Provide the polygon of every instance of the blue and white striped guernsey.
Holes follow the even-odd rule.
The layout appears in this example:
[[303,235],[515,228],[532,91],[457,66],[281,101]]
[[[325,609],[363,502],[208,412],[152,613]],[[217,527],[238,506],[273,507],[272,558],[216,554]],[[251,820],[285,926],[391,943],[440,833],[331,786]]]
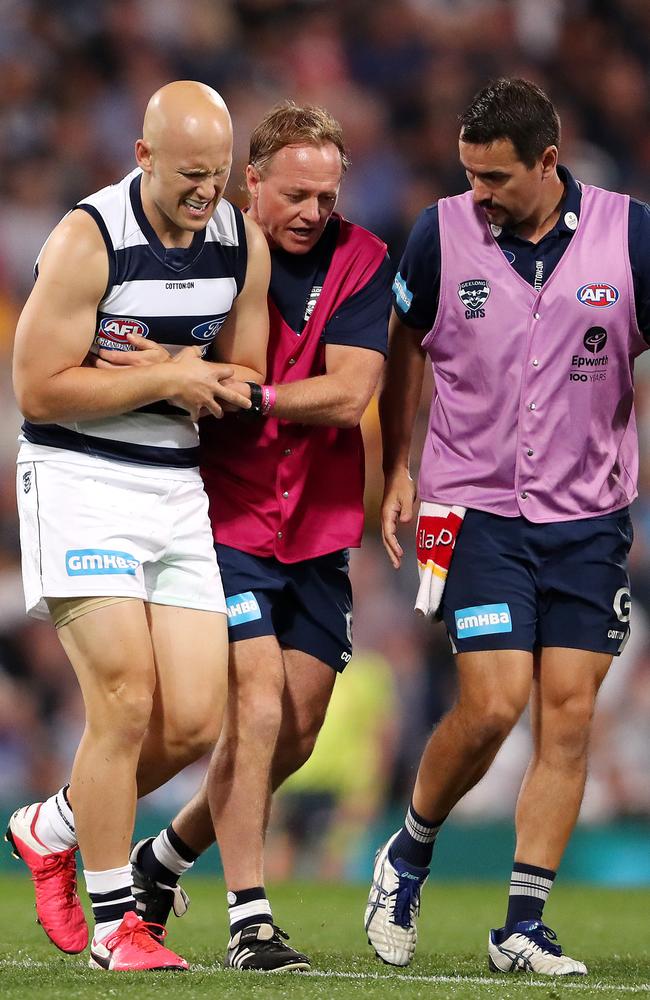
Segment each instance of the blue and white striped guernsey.
[[[106,293],[99,304],[93,348],[128,349],[127,332],[138,333],[166,347],[172,355],[189,345],[209,349],[244,284],[247,264],[247,248],[242,211],[222,199],[205,230],[196,233],[189,248],[164,248],[144,214],[140,194],[141,171],[137,168],[121,181],[90,196],[75,206],[93,216],[105,240],[109,261],[109,279]],[[62,424],[34,424],[26,420],[22,427],[20,460],[45,459],[52,449],[74,452],[77,462],[82,456],[177,469],[189,469],[198,466],[198,428],[185,411],[162,401],[119,416]]]

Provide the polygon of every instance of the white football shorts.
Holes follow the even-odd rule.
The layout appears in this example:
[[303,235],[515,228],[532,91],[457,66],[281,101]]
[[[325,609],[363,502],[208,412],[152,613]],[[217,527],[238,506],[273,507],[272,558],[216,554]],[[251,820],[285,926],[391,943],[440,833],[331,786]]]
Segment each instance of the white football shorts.
[[50,619],[44,598],[65,598],[107,596],[139,598],[147,602],[226,613],[225,599],[208,516],[208,500],[197,472],[195,481],[156,478],[156,470],[102,462],[92,466],[53,461],[18,462],[17,485],[23,580],[27,612],[34,618]]

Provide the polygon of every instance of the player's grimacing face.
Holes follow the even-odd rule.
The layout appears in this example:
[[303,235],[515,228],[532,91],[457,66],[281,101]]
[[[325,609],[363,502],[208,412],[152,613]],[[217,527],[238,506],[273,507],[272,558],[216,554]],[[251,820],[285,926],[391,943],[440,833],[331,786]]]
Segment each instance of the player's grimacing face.
[[230,173],[232,158],[232,146],[228,138],[207,144],[201,147],[188,145],[185,149],[160,147],[151,154],[148,176],[148,197],[162,217],[174,227],[182,231],[196,232],[205,228],[224,192]]
[[489,223],[493,225],[513,227],[528,219],[535,211],[542,193],[542,167],[540,162],[529,168],[519,158],[510,139],[499,139],[487,145],[464,142],[461,137],[459,141],[460,160],[472,189],[474,201],[484,212]]
[[279,247],[290,253],[303,254],[312,249],[320,238],[336,204],[342,175],[341,155],[338,149],[332,142],[322,146],[298,145],[287,146],[277,151],[260,172],[249,164],[246,174],[247,184],[251,198],[250,215],[261,226],[271,247]]

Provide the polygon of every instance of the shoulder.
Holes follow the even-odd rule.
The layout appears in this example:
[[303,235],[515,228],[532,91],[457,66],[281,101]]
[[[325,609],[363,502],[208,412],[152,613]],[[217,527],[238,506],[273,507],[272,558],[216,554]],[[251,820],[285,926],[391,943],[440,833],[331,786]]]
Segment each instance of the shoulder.
[[628,252],[633,271],[637,274],[650,274],[650,269],[648,263],[650,259],[650,205],[637,199],[630,197],[627,224],[628,246]]
[[335,216],[339,221],[339,228],[338,243],[341,244],[351,239],[362,245],[374,250],[383,257],[386,254],[387,246],[383,240],[373,233],[359,225],[348,220],[342,216]]
[[635,198],[630,198],[629,209],[629,231],[631,237],[643,239],[644,243],[650,239],[650,205]]
[[128,196],[131,183],[136,176],[140,175],[141,170],[136,168],[120,180],[84,197],[78,202],[78,206],[91,206],[97,209],[101,212],[110,212],[118,204],[124,201]]
[[420,212],[412,226],[408,239],[407,245],[410,250],[423,244],[428,245],[438,245],[440,237],[439,214],[439,202],[428,206]]
[[106,244],[94,218],[84,211],[72,210],[52,231],[39,256],[35,273],[38,278],[32,291],[40,295],[59,295],[60,289],[67,288],[66,297],[99,303],[106,289],[109,275],[109,259]]
[[223,245],[236,247],[240,245],[244,239],[245,227],[245,217],[239,208],[227,200],[222,198],[219,202],[208,224],[206,235],[209,241],[217,242]]
[[266,259],[270,259],[270,254],[267,241],[259,225],[246,214],[242,214],[242,219],[248,247],[249,256],[252,255]]
[[65,216],[48,237],[39,258],[39,270],[51,263],[60,263],[65,265],[67,271],[71,271],[75,263],[84,264],[99,258],[108,258],[104,239],[94,218],[85,211],[74,209]]

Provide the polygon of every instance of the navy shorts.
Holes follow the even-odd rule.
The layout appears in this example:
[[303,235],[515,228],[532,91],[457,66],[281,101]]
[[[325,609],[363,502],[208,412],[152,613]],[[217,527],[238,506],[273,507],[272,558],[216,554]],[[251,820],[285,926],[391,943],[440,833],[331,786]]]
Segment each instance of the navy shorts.
[[340,672],[345,668],[352,655],[352,592],[349,577],[349,552],[345,550],[291,564],[280,563],[275,557],[259,557],[219,543],[215,546],[226,598],[229,642],[274,634],[281,645],[308,653]]
[[629,635],[630,586],[626,560],[634,537],[628,508],[614,513],[577,521],[541,524],[531,523],[522,517],[508,518],[476,510],[468,510],[457,540],[443,597],[442,615],[452,643],[457,652],[509,649],[532,651],[535,647],[566,647],[618,655]]

